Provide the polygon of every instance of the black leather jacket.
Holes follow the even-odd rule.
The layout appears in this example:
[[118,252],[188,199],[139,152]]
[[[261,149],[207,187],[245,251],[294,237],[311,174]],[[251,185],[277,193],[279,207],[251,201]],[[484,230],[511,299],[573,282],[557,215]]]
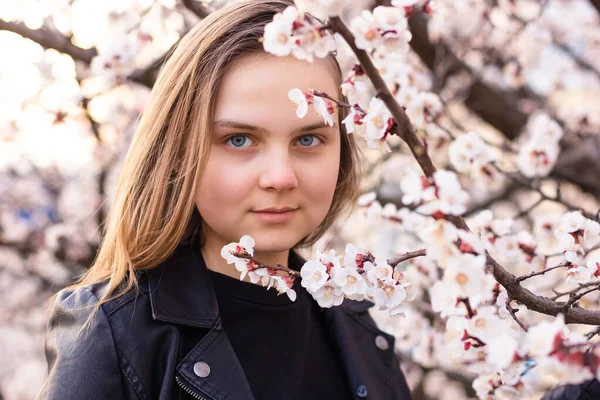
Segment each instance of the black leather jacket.
[[[91,309],[106,288],[106,281],[60,293],[49,321],[46,346],[49,375],[38,398],[63,400],[78,399],[175,399],[246,400],[254,398],[241,366],[222,326],[215,294],[206,267],[189,246],[181,246],[161,266],[139,275],[140,291],[137,297],[133,290],[103,305],[93,319],[93,323],[76,338]],[[411,395],[394,353],[394,338],[378,329],[367,311],[372,303],[346,300],[341,306],[322,310],[325,316],[326,326],[343,361],[347,379],[355,399],[408,400]],[[298,268],[305,262],[292,251],[289,265]]]

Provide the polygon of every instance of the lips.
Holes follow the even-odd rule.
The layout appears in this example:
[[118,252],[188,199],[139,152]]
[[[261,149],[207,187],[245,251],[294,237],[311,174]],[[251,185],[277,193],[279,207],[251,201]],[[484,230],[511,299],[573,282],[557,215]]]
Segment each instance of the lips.
[[290,221],[294,218],[297,208],[285,207],[277,208],[271,207],[273,208],[268,208],[257,211],[253,211],[253,213],[256,217],[259,222],[266,224],[278,224],[285,223]]
[[272,207],[263,209],[259,210],[254,210],[254,212],[267,213],[281,213],[289,211],[293,211],[297,209],[298,208],[286,207],[277,208],[275,207]]

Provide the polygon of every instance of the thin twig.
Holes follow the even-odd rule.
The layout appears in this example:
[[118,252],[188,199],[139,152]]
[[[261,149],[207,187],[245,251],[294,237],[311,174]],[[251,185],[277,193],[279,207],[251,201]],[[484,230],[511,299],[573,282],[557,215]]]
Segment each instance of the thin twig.
[[566,263],[560,264],[553,267],[548,268],[541,271],[533,272],[527,275],[520,276],[516,278],[517,282],[520,282],[535,276],[543,275],[548,272],[559,268],[571,266],[571,263],[567,262]]
[[588,340],[592,339],[594,336],[600,333],[600,326],[585,334]]
[[513,299],[509,296],[507,299],[505,304],[506,308],[512,317],[522,329],[526,332],[528,332],[528,330],[521,321],[520,321],[516,315],[516,312],[518,312],[518,309],[513,309],[511,305],[511,303]]
[[236,257],[246,259],[253,261],[255,268],[267,268],[279,271],[285,272],[295,277],[300,276],[300,272],[286,267],[280,264],[272,265],[262,263],[254,259],[248,254],[236,254]]
[[568,308],[572,306],[583,297],[588,294],[595,291],[600,290],[600,284],[599,284],[594,287],[583,292],[582,292],[575,294],[571,294],[569,298],[569,301],[563,307]]
[[555,296],[551,297],[550,299],[552,300],[556,300],[564,296],[569,295],[569,296],[575,293],[584,288],[599,285],[600,283],[600,282],[596,281],[592,282],[583,283],[579,284],[578,287],[569,291],[561,292],[559,292],[553,289]]
[[404,254],[398,257],[392,258],[387,260],[388,265],[392,267],[394,267],[400,263],[410,259],[426,255],[426,249],[421,249],[416,251],[404,253]]
[[542,197],[528,207],[522,210],[516,215],[511,219],[518,219],[523,217],[527,215],[534,209],[546,200],[544,197]]

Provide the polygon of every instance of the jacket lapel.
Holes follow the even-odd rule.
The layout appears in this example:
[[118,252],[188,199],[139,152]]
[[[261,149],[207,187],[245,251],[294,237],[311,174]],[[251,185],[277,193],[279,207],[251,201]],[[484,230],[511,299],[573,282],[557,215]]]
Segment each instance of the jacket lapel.
[[177,380],[181,387],[193,396],[200,394],[200,398],[215,399],[255,400],[245,374],[222,326],[220,319],[217,324],[204,337],[182,360],[176,368]]
[[211,282],[209,273],[201,254],[190,246],[181,246],[163,264],[147,272],[150,302],[153,318],[160,321],[181,325],[188,327],[210,329],[186,355],[185,353],[176,368],[176,379],[180,387],[194,398],[212,400],[230,399],[255,400],[244,372],[223,328],[219,315],[217,299]]

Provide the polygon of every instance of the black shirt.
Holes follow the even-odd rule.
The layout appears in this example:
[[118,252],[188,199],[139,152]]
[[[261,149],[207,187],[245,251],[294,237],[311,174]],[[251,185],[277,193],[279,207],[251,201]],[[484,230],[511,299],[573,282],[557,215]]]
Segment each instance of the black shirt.
[[352,398],[341,362],[326,333],[321,322],[322,315],[318,304],[300,284],[300,279],[296,279],[293,289],[297,292],[296,302],[292,302],[286,294],[279,295],[275,288],[267,289],[259,285],[242,281],[214,271],[210,271],[224,328],[244,370],[255,398],[260,399],[294,400],[298,399],[325,400],[347,399]]

